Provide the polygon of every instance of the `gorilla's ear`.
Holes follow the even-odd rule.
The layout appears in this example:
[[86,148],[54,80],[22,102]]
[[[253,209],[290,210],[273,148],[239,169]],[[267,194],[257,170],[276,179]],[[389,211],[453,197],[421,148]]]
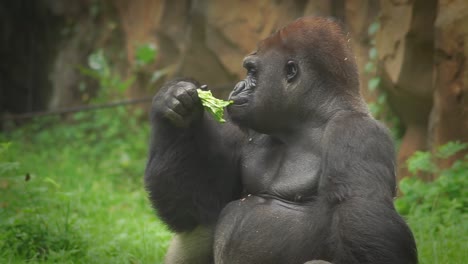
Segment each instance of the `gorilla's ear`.
[[288,82],[292,82],[298,74],[298,66],[296,62],[292,60],[289,60],[286,65],[286,78]]

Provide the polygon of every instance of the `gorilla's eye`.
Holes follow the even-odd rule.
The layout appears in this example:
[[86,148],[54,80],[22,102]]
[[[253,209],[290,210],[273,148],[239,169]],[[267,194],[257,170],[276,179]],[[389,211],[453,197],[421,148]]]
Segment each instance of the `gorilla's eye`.
[[286,77],[288,82],[291,82],[297,74],[298,72],[298,68],[297,63],[291,60],[287,62],[286,69]]

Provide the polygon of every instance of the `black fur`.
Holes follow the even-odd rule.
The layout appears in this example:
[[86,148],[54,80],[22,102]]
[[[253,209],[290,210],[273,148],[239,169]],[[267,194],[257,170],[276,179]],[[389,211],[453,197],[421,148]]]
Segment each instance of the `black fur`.
[[177,80],[167,83],[155,96],[152,112],[153,129],[145,182],[152,203],[161,219],[179,236],[168,263],[200,263],[192,258],[177,258],[178,250],[184,248],[189,252],[196,239],[190,235],[195,228],[202,227],[213,240],[204,239],[205,243],[213,243],[209,258],[216,264],[257,263],[347,263],[416,264],[417,260],[416,246],[411,231],[392,206],[395,193],[395,156],[393,143],[386,129],[370,116],[358,90],[356,66],[339,27],[331,20],[316,18],[303,18],[286,27],[259,45],[259,49],[245,59],[244,64],[248,71],[247,78],[236,86],[230,97],[235,103],[228,107],[229,122],[220,125],[203,111],[195,90],[199,85],[191,80]]

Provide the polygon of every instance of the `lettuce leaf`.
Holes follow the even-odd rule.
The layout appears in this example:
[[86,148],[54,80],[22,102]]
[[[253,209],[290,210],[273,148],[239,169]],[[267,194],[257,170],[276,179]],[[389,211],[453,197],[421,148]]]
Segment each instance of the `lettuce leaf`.
[[212,114],[215,119],[216,120],[221,123],[225,123],[225,119],[223,119],[224,112],[224,108],[229,105],[233,103],[233,100],[227,101],[215,98],[212,94],[210,90],[206,91],[199,89],[197,89],[198,95],[205,110]]

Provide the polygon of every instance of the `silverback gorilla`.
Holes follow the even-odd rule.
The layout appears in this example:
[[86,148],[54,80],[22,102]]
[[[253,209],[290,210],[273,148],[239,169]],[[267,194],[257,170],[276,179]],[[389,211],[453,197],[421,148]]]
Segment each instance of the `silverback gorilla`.
[[159,216],[176,234],[171,243],[166,258],[166,263],[266,264],[343,263],[404,264],[417,263],[416,247],[411,231],[395,210],[393,204],[396,189],[394,147],[386,129],[371,117],[359,91],[357,68],[346,38],[340,26],[328,18],[305,17],[293,22],[258,44],[257,49],[244,59],[243,65],[247,72],[247,77],[236,85],[229,98],[235,102],[227,108],[228,122],[220,124],[204,111],[196,91],[199,83],[185,79],[174,80],[164,85],[154,98],[151,113],[152,130],[148,164],[146,170],[145,183],[151,201]]

